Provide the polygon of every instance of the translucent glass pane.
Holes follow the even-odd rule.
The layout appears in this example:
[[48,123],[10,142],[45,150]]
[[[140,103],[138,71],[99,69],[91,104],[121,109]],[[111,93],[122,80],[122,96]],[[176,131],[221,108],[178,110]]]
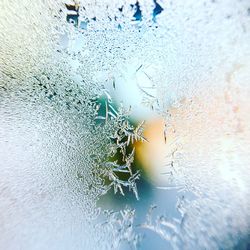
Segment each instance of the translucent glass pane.
[[0,249],[248,249],[250,245],[250,113],[250,6],[248,0],[196,1],[131,0],[61,1],[1,0],[0,6]]

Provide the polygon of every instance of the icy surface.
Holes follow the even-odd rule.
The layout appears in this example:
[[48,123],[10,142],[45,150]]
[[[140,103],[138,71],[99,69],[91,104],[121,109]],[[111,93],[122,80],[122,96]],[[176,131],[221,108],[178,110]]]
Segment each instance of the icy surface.
[[[216,1],[94,1],[66,2],[56,1],[2,0],[0,4],[0,221],[0,249],[7,249],[74,249],[120,249],[126,241],[126,247],[135,247],[142,240],[139,233],[151,230],[166,241],[166,246],[177,249],[229,249],[236,247],[239,240],[248,238],[250,230],[250,113],[250,29],[249,2],[232,0]],[[145,144],[144,154],[149,155],[154,144],[159,145],[154,136],[149,141],[143,134],[144,121],[152,114],[162,120],[163,127],[160,132],[163,140],[161,151],[164,157],[157,159],[157,165],[151,177],[158,188],[165,190],[174,189],[177,203],[173,205],[177,213],[164,212],[154,217],[158,210],[148,206],[143,209],[150,211],[146,218],[135,224],[136,210],[124,207],[118,212],[100,210],[95,203],[109,190],[125,195],[124,190],[129,189],[138,200],[137,184],[140,174],[131,168],[136,150],[132,146],[136,140]],[[141,121],[134,127],[128,119],[128,108]],[[166,200],[162,198],[159,205],[166,208],[169,196],[166,190]],[[126,180],[118,178],[121,172],[129,175]],[[114,156],[119,153],[123,156],[121,161],[114,160]],[[111,96],[120,92],[117,97]]]

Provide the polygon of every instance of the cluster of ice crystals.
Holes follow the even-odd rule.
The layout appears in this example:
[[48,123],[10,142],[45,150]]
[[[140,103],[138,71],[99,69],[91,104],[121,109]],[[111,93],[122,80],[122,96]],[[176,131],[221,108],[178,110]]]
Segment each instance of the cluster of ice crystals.
[[[17,246],[28,249],[100,249],[98,242],[102,242],[104,250],[113,246],[108,240],[109,228],[103,231],[95,229],[96,218],[100,212],[96,206],[97,199],[109,190],[112,186],[122,192],[124,187],[129,188],[138,196],[135,182],[138,178],[139,173],[133,173],[131,167],[134,151],[129,154],[124,152],[126,147],[118,140],[127,140],[126,145],[131,144],[132,140],[139,139],[141,132],[128,123],[126,116],[122,110],[118,112],[112,106],[112,100],[108,100],[105,123],[99,122],[99,99],[106,93],[103,83],[94,79],[96,71],[91,62],[93,55],[86,55],[87,51],[83,47],[80,53],[76,52],[76,40],[80,33],[76,29],[66,22],[67,11],[64,2],[42,1],[35,3],[28,1],[2,1],[0,5],[1,10],[0,53],[0,115],[1,119],[0,134],[1,180],[0,184],[1,196],[0,201],[1,223],[0,230],[1,234],[0,247],[6,249],[13,249]],[[124,165],[119,166],[111,160],[110,165],[104,163],[118,151],[124,153]],[[115,174],[116,171],[128,171],[128,180],[121,181]],[[84,41],[91,52],[90,41],[87,36]],[[104,180],[105,176],[111,177],[108,186]],[[127,235],[120,236],[125,240]],[[117,228],[114,224],[112,232]]]
[[[143,97],[143,104],[162,116],[166,125],[163,133],[166,138],[166,171],[172,174],[170,179],[166,174],[166,184],[180,187],[181,201],[176,205],[182,219],[159,217],[156,222],[147,220],[142,226],[159,234],[175,248],[182,249],[184,245],[189,249],[221,249],[234,247],[238,239],[246,238],[250,229],[250,181],[249,176],[250,124],[249,107],[250,85],[250,25],[249,4],[248,0],[198,1],[135,1],[87,0],[67,2],[61,1],[1,0],[0,7],[0,167],[1,172],[0,191],[0,248],[12,249],[18,246],[25,249],[82,249],[119,248],[124,240],[136,245],[139,238],[134,232],[134,210],[126,210],[109,214],[107,221],[103,227],[95,226],[95,219],[100,213],[96,206],[96,201],[111,188],[122,193],[129,187],[138,198],[136,183],[140,175],[131,168],[135,151],[126,152],[135,140],[145,141],[142,132],[143,122],[134,128],[128,121],[126,112],[120,107],[116,108],[107,90],[111,84],[115,90],[117,79],[126,79],[127,68],[132,65],[136,66],[129,71]],[[117,172],[125,172],[129,176],[126,181],[119,179]],[[112,159],[118,153],[123,155],[122,163]],[[186,198],[186,193],[191,193],[193,198]],[[101,98],[105,104],[99,104]]]

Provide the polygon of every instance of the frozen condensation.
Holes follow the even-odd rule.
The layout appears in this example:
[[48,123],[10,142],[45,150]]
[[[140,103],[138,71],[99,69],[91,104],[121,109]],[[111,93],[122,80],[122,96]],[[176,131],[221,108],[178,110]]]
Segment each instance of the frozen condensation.
[[[17,246],[24,249],[119,249],[125,241],[132,248],[142,239],[138,233],[142,228],[158,234],[175,249],[234,249],[240,239],[247,239],[250,231],[250,161],[249,157],[250,127],[249,103],[250,91],[250,25],[249,4],[248,0],[198,1],[136,1],[112,0],[59,1],[1,0],[0,7],[0,166],[1,171],[0,192],[0,249],[16,249]],[[155,220],[152,213],[158,209],[151,209],[146,220],[135,226],[136,210],[125,208],[118,212],[106,211],[97,208],[97,200],[110,189],[123,194],[127,187],[139,198],[136,184],[140,174],[131,168],[136,150],[129,150],[135,140],[150,143],[143,135],[143,121],[137,126],[130,125],[126,104],[115,103],[108,90],[128,81],[134,82],[139,94],[140,103],[162,118],[165,124],[162,134],[165,138],[165,160],[162,165],[161,188],[177,188],[179,197],[176,208],[180,216],[176,219],[161,215]],[[126,181],[119,178],[119,171],[129,175]],[[115,154],[123,154],[122,163],[115,160]],[[104,223],[100,223],[100,218],[105,216]]]
[[[92,79],[95,74],[95,68],[91,69],[93,65],[85,61],[92,55],[87,56],[75,52],[74,42],[78,33],[76,29],[66,22],[66,8],[64,3],[46,2],[33,3],[29,1],[16,2],[12,1],[3,1],[1,5],[1,79],[0,106],[1,122],[0,130],[1,166],[1,180],[0,184],[1,196],[1,223],[0,230],[1,234],[0,247],[4,249],[14,249],[18,246],[24,249],[100,249],[100,241],[104,249],[109,249],[112,245],[105,234],[114,233],[119,228],[114,224],[109,232],[110,222],[105,230],[96,226],[100,212],[96,205],[97,199],[111,188],[122,193],[124,188],[130,188],[137,197],[136,181],[139,177],[139,173],[133,172],[130,166],[133,160],[134,151],[125,155],[125,146],[136,140],[141,138],[141,130],[129,124],[122,109],[115,110],[112,106],[112,102],[106,93],[103,84]],[[98,120],[104,118],[99,115],[100,106],[97,100],[104,95],[109,110],[106,111],[104,124]],[[112,160],[112,156],[119,151],[124,154],[124,163],[121,167]],[[126,180],[119,180],[116,171],[126,171],[130,177]],[[109,177],[109,184],[105,184],[105,176]],[[128,241],[125,228],[123,238]],[[121,240],[115,239],[118,243],[113,243],[116,248]],[[119,140],[126,140],[125,145]],[[88,47],[92,42],[87,40]],[[82,53],[88,51],[83,49]]]

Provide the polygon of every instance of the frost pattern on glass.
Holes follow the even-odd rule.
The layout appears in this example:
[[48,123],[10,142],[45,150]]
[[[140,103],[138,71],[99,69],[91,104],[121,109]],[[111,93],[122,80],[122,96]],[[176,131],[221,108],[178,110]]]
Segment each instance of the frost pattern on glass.
[[[249,107],[250,85],[250,32],[249,1],[173,1],[88,1],[29,1],[3,0],[0,4],[0,155],[1,159],[0,206],[0,248],[13,250],[17,246],[26,249],[117,249],[126,241],[132,248],[142,239],[136,232],[142,228],[157,233],[175,249],[217,249],[234,248],[239,238],[246,238],[250,230],[250,181],[249,176],[250,124]],[[158,162],[162,170],[154,179],[160,179],[159,189],[177,189],[179,198],[176,207],[180,217],[159,216],[156,220],[152,214],[158,210],[151,207],[146,220],[135,227],[136,210],[126,208],[117,212],[108,211],[104,212],[96,207],[97,200],[110,189],[123,194],[127,187],[139,198],[136,183],[139,179],[139,172],[134,172],[131,166],[136,152],[134,148],[127,152],[134,141],[140,141],[149,146],[151,142],[143,134],[143,126],[148,124],[142,120],[137,126],[132,126],[128,120],[128,109],[132,111],[137,107],[124,107],[113,100],[109,92],[116,91],[118,83],[136,86],[139,102],[161,118],[164,124],[161,133],[164,140],[164,159]],[[130,176],[125,180],[120,179],[118,173],[126,173]],[[114,156],[119,153],[123,155],[122,162],[116,161]],[[100,215],[106,218],[104,223],[97,222]]]
[[[19,3],[12,1],[3,1],[0,6],[2,15],[0,20],[1,28],[0,36],[1,46],[0,110],[1,120],[0,132],[1,164],[1,181],[0,185],[1,195],[1,223],[0,230],[1,234],[0,247],[4,249],[14,249],[18,246],[24,249],[100,249],[100,241],[104,250],[113,246],[108,237],[109,233],[116,233],[120,225],[113,223],[112,232],[110,228],[111,223],[101,228],[95,227],[100,210],[96,206],[97,199],[111,188],[122,193],[124,187],[131,189],[138,199],[136,183],[140,173],[133,172],[130,166],[133,161],[134,150],[129,154],[124,152],[126,148],[120,140],[127,140],[125,144],[129,145],[132,141],[141,139],[141,129],[130,125],[122,108],[115,110],[103,84],[92,79],[95,72],[90,62],[85,62],[85,55],[75,53],[74,42],[78,33],[71,25],[66,23],[65,4],[47,1],[40,2],[35,5],[30,1],[23,1]],[[104,124],[100,121],[98,98],[106,96],[107,109]],[[124,154],[123,165],[118,165],[111,157],[118,151]],[[130,176],[127,181],[119,179],[116,175],[116,171],[126,171]],[[131,240],[124,229],[123,241]],[[105,184],[104,176],[109,176],[109,185]],[[117,241],[113,247],[119,247],[120,239],[111,239]]]

